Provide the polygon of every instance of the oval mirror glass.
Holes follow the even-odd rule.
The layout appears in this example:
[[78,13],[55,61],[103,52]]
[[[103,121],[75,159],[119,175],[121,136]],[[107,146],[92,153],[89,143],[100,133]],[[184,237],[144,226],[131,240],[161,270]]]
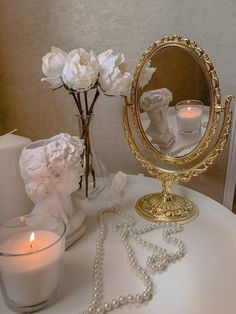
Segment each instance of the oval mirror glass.
[[171,158],[179,158],[191,153],[199,143],[204,136],[209,121],[211,100],[210,88],[204,67],[193,54],[183,47],[177,46],[166,46],[156,51],[147,59],[142,68],[137,83],[137,118],[143,133],[144,138],[149,146],[158,153]]

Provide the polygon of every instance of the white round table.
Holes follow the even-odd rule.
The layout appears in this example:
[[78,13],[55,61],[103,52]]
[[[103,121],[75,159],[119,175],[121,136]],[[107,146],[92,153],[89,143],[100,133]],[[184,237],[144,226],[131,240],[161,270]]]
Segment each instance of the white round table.
[[[178,261],[169,265],[168,269],[162,273],[153,276],[155,284],[155,292],[152,300],[144,304],[134,305],[129,305],[116,309],[113,313],[136,314],[140,313],[157,314],[236,314],[236,216],[222,205],[199,193],[181,186],[176,186],[173,191],[190,199],[196,204],[199,210],[199,216],[192,222],[183,226],[184,230],[176,236],[182,239],[187,247],[187,253],[185,257]],[[92,272],[98,228],[96,222],[96,214],[99,208],[109,206],[108,191],[106,190],[96,199],[89,202],[86,222],[87,230],[85,235],[66,252],[63,290],[56,304],[40,312],[46,314],[77,314],[83,312],[90,302],[93,288],[92,279]],[[144,288],[142,283],[130,269],[124,248],[121,244],[119,235],[113,232],[110,227],[113,222],[122,220],[119,216],[111,214],[105,216],[105,220],[109,225],[108,237],[105,243],[104,278],[104,287],[106,298],[110,300],[122,294],[143,292]],[[138,225],[142,225],[148,222],[135,212],[134,207],[136,201],[140,196],[160,190],[161,186],[157,180],[140,176],[128,176],[127,192],[124,204],[125,211],[135,216],[138,221]],[[157,229],[144,236],[156,243],[160,243],[161,231]],[[148,252],[134,245],[137,250],[138,260],[144,265]],[[1,296],[0,301],[0,314],[8,314],[13,313],[5,307]]]

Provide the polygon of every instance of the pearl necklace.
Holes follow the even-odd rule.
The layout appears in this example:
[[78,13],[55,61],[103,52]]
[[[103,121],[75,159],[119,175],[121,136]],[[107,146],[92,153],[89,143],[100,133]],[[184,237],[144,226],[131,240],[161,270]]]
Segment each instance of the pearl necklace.
[[[104,208],[99,210],[97,217],[99,228],[99,233],[96,244],[96,251],[94,265],[94,282],[93,297],[89,306],[82,314],[106,313],[130,303],[141,303],[150,300],[153,295],[153,290],[154,284],[149,272],[155,273],[165,270],[169,264],[181,258],[185,255],[185,244],[180,240],[171,236],[171,234],[179,232],[183,230],[182,226],[176,223],[160,222],[152,223],[140,228],[135,228],[136,221],[133,217],[116,208]],[[134,294],[130,294],[126,296],[122,295],[110,301],[102,302],[103,294],[103,275],[102,268],[104,256],[104,244],[107,233],[107,227],[102,216],[108,213],[112,213],[124,218],[125,222],[112,225],[114,231],[119,232],[122,243],[126,250],[130,265],[138,274],[145,286],[145,290],[141,293]],[[168,243],[178,248],[174,253],[168,253],[166,249],[160,247],[153,243],[147,241],[142,238],[141,235],[156,229],[163,229],[162,238]],[[131,237],[146,249],[152,252],[151,256],[147,258],[146,264],[146,268],[142,267],[138,262],[134,250],[128,241]]]
[[168,155],[172,157],[177,157],[175,156],[179,157],[178,154],[179,154],[185,150],[190,148],[198,144],[200,140],[200,138],[197,138],[194,142],[181,146],[175,150],[168,153]]

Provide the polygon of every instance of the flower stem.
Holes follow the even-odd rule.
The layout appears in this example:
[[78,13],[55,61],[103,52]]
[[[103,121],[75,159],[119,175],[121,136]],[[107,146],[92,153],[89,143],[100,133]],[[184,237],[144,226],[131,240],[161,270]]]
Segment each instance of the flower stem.
[[[91,149],[90,134],[89,130],[91,119],[93,112],[94,106],[99,95],[99,91],[97,88],[93,100],[90,106],[88,104],[87,90],[83,92],[84,96],[84,100],[83,107],[82,106],[80,96],[80,92],[77,93],[77,98],[75,93],[72,93],[74,99],[76,103],[79,113],[78,117],[80,120],[80,137],[85,140],[84,141],[85,145],[85,149],[82,155],[83,160],[84,158],[85,165],[83,165],[85,168],[84,178],[85,180],[85,189],[86,197],[88,197],[89,187],[89,175],[91,174],[93,182],[93,188],[97,187],[96,186],[96,175],[93,166],[93,158]],[[82,179],[80,182],[80,188],[82,188]],[[85,115],[84,113],[85,110]]]
[[[80,136],[83,140],[84,138],[85,148],[82,154],[82,160],[84,160],[84,166],[83,164],[84,170],[84,178],[85,196],[88,197],[89,187],[89,175],[91,174],[92,178],[93,188],[97,187],[96,186],[96,179],[95,172],[93,166],[93,159],[91,147],[90,134],[89,130],[92,116],[86,115],[80,116],[82,115],[77,115],[78,118],[80,122],[79,124],[80,126]],[[82,188],[83,183],[81,178],[80,184],[80,188]]]
[[88,115],[88,102],[87,95],[87,91],[84,92],[85,105],[86,115]]
[[83,115],[83,111],[81,105],[80,101],[79,103],[76,97],[75,93],[72,93],[72,95],[74,99],[80,114],[81,115]]
[[88,112],[88,116],[89,115],[93,113],[94,106],[99,95],[99,93],[98,89],[97,89],[93,100]]
[[80,92],[77,93],[77,94],[78,108],[81,113],[82,116],[83,114],[83,109],[81,103],[80,96]]
[[86,136],[85,141],[85,187],[86,197],[88,197],[88,183],[90,163],[91,153],[90,143],[89,138],[90,137]]

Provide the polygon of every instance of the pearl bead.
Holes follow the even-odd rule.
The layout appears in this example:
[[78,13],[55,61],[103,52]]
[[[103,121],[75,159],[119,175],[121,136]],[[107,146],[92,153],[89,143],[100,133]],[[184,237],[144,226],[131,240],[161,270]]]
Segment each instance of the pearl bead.
[[97,307],[98,303],[97,300],[92,300],[91,302],[91,306],[92,305],[95,307]]
[[128,297],[128,302],[131,303],[132,303],[134,299],[134,295],[133,294],[129,294]]
[[101,285],[101,281],[100,280],[96,280],[94,283],[95,286],[100,286]]
[[149,300],[151,296],[150,293],[149,293],[145,291],[146,292],[143,292],[142,296],[145,301]]
[[96,293],[93,295],[94,299],[99,300],[101,297],[102,296],[98,293]]
[[95,308],[93,306],[89,306],[88,309],[89,314],[90,313],[94,313]]
[[152,287],[147,287],[146,290],[147,293],[152,293],[153,289]]
[[101,275],[99,273],[95,273],[94,278],[96,280],[97,280],[101,279]]
[[119,307],[120,303],[119,300],[115,299],[113,299],[112,302],[112,306],[115,308]]
[[153,282],[150,280],[147,284],[147,286],[152,288],[153,286]]
[[142,296],[141,294],[137,294],[135,298],[137,302],[142,302],[143,301]]
[[105,302],[104,307],[105,310],[108,311],[111,309],[111,304],[109,302]]
[[101,279],[102,274],[101,269],[95,268],[94,270],[94,274],[100,277]]
[[120,304],[122,304],[122,305],[127,303],[127,297],[123,296],[120,296],[119,299]]

